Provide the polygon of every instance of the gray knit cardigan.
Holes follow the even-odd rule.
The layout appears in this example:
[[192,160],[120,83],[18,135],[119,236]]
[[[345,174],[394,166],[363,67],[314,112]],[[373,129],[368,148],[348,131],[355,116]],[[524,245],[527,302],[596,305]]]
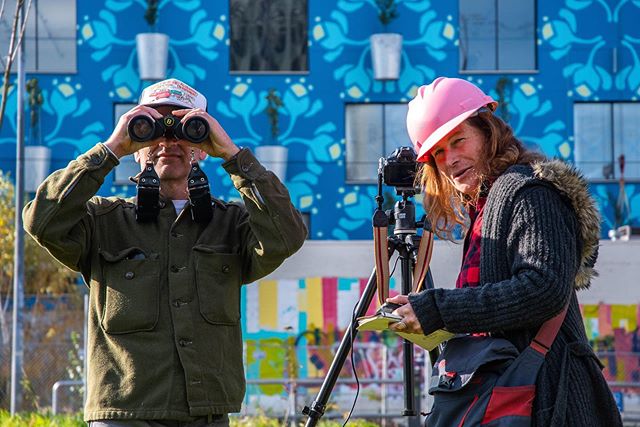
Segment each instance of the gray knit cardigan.
[[459,289],[430,289],[408,297],[425,334],[443,327],[454,333],[487,332],[510,339],[520,351],[529,344],[542,323],[557,314],[569,303],[566,318],[538,376],[536,398],[534,405],[534,426],[622,426],[620,415],[601,371],[602,367],[588,343],[575,290],[588,287],[597,255],[600,217],[584,180],[577,171],[559,160],[526,166],[512,166],[495,181],[489,192],[483,215],[479,287]]

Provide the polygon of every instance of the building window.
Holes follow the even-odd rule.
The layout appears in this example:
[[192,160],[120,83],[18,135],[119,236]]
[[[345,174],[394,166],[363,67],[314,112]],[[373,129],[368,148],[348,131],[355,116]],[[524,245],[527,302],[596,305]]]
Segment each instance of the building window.
[[[120,158],[120,163],[114,170],[114,175],[113,184],[120,185],[134,185],[134,183],[128,178],[136,175],[141,171],[140,166],[135,160],[133,154]],[[133,103],[119,103],[114,105],[114,128],[122,115],[137,105]]]
[[307,32],[308,24],[308,0],[230,0],[230,72],[276,72],[291,73],[308,71],[308,36]]
[[536,69],[535,0],[459,0],[459,34],[460,68],[461,72],[500,71],[530,71]]
[[406,128],[406,117],[408,108],[406,103],[369,103],[365,104],[347,104],[345,121],[346,145],[346,177],[347,183],[363,183],[370,184],[377,183],[378,161],[380,157],[387,157],[398,147],[411,145]]
[[[25,43],[25,71],[29,73],[73,73],[77,72],[76,59],[76,0],[33,0],[29,14],[23,42]],[[6,7],[0,20],[0,51],[4,56],[8,51],[14,13],[14,7]],[[16,63],[11,70],[16,71]],[[25,9],[29,2],[25,1]],[[1,60],[3,67],[5,59]]]
[[640,128],[638,124],[640,120],[640,103],[634,102],[596,102],[592,103],[574,103],[574,157],[576,165],[580,168],[588,179],[595,180],[620,179],[619,159],[622,154],[625,158],[624,179],[640,180]]

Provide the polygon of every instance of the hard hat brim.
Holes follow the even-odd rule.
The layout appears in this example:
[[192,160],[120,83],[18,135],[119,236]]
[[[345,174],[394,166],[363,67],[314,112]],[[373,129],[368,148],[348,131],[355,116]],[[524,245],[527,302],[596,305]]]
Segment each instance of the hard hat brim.
[[[433,132],[421,145],[417,158],[417,162],[427,162],[430,150],[451,132],[474,113],[483,106],[478,107],[464,112],[445,123]],[[494,101],[487,104],[488,107],[494,112],[498,103]]]

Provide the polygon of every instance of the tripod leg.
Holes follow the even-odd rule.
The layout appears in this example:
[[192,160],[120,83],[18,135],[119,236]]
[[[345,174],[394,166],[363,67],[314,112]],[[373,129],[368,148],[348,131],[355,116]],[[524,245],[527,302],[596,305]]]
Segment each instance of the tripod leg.
[[302,412],[309,417],[305,425],[307,427],[311,427],[316,426],[320,418],[324,413],[328,400],[350,351],[353,343],[352,341],[357,333],[356,325],[354,321],[356,318],[364,316],[372,301],[377,289],[375,267],[356,306],[354,315],[345,333],[319,391],[311,407],[305,406]]
[[[419,413],[419,402],[416,402],[415,388],[416,384],[414,376],[414,351],[413,344],[407,340],[403,340],[403,358],[404,364],[403,371],[405,407],[403,412],[403,416],[413,417]],[[412,280],[412,269],[409,254],[406,247],[400,247],[399,253],[401,264],[401,286],[402,294],[407,295],[411,292]],[[409,425],[413,426],[418,424],[418,419],[409,419]]]

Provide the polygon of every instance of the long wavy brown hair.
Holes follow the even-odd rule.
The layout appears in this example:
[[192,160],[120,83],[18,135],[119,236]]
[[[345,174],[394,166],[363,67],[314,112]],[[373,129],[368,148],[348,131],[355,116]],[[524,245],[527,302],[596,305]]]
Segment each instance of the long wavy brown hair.
[[444,239],[453,240],[454,229],[459,226],[466,231],[469,223],[467,213],[468,207],[476,202],[481,192],[487,184],[492,182],[509,167],[516,164],[529,164],[535,161],[544,160],[545,156],[540,153],[526,149],[522,142],[514,136],[512,128],[489,110],[482,111],[465,122],[481,131],[486,139],[481,151],[481,157],[476,167],[481,183],[475,195],[470,196],[462,193],[456,189],[451,181],[440,173],[432,156],[428,156],[428,161],[423,163],[416,177],[416,183],[423,189],[424,199],[424,207],[433,232],[439,237]]

